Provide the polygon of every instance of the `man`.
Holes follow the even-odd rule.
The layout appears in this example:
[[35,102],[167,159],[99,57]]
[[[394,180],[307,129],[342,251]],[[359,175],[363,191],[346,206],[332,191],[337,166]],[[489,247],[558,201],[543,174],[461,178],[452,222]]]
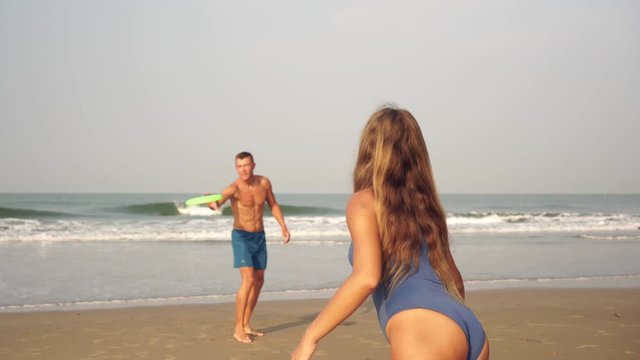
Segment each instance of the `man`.
[[236,155],[236,170],[239,178],[221,192],[222,199],[208,205],[211,209],[218,210],[226,200],[230,199],[234,221],[232,233],[232,244],[234,260],[234,267],[239,269],[241,276],[241,284],[236,296],[236,320],[233,338],[242,343],[252,343],[252,336],[262,336],[263,334],[250,327],[250,320],[264,282],[264,275],[267,263],[267,254],[263,220],[264,204],[268,204],[274,217],[280,225],[285,244],[289,242],[290,235],[285,223],[283,215],[273,193],[270,181],[266,176],[254,175],[255,164],[252,154],[244,151]]

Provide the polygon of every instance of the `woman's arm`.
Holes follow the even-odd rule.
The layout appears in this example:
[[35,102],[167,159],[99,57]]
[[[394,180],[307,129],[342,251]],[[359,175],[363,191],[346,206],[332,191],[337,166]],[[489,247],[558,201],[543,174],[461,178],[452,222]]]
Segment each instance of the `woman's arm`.
[[309,359],[315,350],[318,342],[355,311],[374,290],[380,281],[382,261],[381,245],[374,208],[373,197],[371,190],[365,190],[354,194],[347,206],[347,224],[351,235],[354,248],[353,257],[353,271],[338,290],[333,297],[316,318],[307,328],[291,358],[297,360],[304,360]]
[[463,301],[465,298],[465,291],[463,279],[450,251],[449,250],[447,261],[452,272],[453,278],[455,282],[457,288],[461,295]]

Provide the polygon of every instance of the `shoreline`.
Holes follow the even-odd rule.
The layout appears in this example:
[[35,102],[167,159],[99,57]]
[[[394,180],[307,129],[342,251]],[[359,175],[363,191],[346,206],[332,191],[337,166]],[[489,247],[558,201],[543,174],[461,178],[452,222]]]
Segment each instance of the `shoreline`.
[[[0,313],[0,357],[4,359],[31,358],[53,359],[96,358],[201,359],[285,359],[295,346],[307,326],[326,303],[325,299],[262,300],[256,309],[253,326],[267,334],[248,345],[238,343],[230,337],[234,319],[234,303],[167,305],[61,311],[11,312]],[[491,343],[491,359],[637,359],[640,353],[640,288],[529,288],[523,289],[470,290],[466,301],[482,322]],[[315,358],[342,359],[389,359],[389,348],[380,331],[372,304],[368,299],[355,313],[321,342]]]
[[[136,307],[176,306],[187,305],[210,305],[230,303],[235,303],[235,292],[226,294],[200,295],[134,299],[119,299],[71,302],[67,303],[50,303],[0,306],[0,314],[14,313],[99,310],[106,309],[120,309]],[[477,292],[507,290],[566,289],[629,289],[640,288],[640,275],[609,275],[585,277],[567,278],[521,279],[485,280],[475,280],[465,281],[465,288],[468,293]],[[285,301],[327,299],[331,297],[338,287],[331,288],[271,291],[262,291],[260,301]]]

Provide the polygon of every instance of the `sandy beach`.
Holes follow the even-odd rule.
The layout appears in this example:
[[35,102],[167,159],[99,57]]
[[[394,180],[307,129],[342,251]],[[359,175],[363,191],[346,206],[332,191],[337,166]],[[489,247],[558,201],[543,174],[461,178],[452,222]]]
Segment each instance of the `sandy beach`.
[[[232,340],[233,304],[165,306],[94,310],[19,313],[0,313],[0,359],[130,359],[287,359],[307,324],[311,321],[327,300],[264,301],[258,305],[254,325],[267,334],[247,346]],[[640,289],[518,289],[508,290],[474,291],[468,294],[468,303],[483,322],[491,342],[492,359],[640,359]],[[389,348],[380,332],[371,303],[367,302],[342,325],[321,342],[316,358],[335,359],[389,359]]]

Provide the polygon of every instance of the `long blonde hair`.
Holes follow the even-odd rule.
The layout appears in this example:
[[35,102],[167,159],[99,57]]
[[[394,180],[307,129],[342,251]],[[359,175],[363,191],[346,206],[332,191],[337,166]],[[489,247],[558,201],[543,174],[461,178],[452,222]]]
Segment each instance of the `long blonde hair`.
[[457,299],[463,300],[452,274],[452,266],[449,262],[450,254],[446,216],[437,193],[426,144],[417,121],[408,110],[387,106],[373,113],[362,132],[356,165],[354,171],[354,192],[372,187],[375,204],[375,211],[382,243],[383,261],[383,280],[390,292],[414,268],[418,267],[420,254],[425,243],[428,247],[429,261],[449,293]]

